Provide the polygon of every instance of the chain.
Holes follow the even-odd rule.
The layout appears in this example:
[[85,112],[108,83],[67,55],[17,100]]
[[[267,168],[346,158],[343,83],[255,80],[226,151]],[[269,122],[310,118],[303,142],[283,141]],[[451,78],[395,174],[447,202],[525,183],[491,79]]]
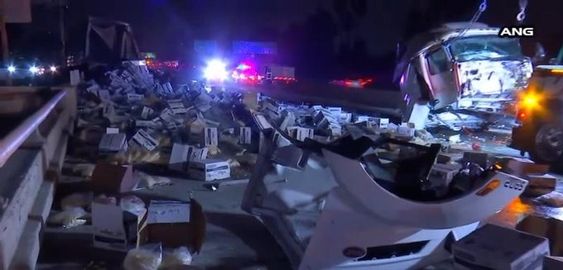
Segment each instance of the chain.
[[[481,4],[479,5],[478,9],[473,16],[470,21],[470,25],[478,21],[478,20],[484,11],[486,11],[487,7],[487,0],[482,0]],[[470,26],[469,26],[463,30],[456,38],[459,38],[465,35],[465,33],[469,30]]]
[[519,3],[520,11],[517,15],[516,18],[518,22],[518,23],[522,24],[526,17],[526,9],[528,4],[528,0],[519,0]]

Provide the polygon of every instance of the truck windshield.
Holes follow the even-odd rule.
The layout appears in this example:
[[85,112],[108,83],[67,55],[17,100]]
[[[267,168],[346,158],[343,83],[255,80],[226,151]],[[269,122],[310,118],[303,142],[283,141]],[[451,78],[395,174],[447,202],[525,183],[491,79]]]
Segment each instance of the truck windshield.
[[451,52],[455,59],[459,61],[482,60],[507,57],[512,56],[521,56],[522,54],[518,39],[509,39],[489,36],[487,37],[470,37],[454,41],[451,45]]

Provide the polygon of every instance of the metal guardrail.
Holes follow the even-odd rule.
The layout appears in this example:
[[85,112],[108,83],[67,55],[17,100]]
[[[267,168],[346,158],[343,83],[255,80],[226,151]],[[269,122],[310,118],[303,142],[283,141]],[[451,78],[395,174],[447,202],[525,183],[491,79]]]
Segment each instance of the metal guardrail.
[[66,91],[61,91],[56,94],[33,114],[25,119],[22,123],[0,140],[0,167],[3,167],[6,162],[10,157],[26,140],[39,126],[52,111],[55,107],[63,98],[66,94]]

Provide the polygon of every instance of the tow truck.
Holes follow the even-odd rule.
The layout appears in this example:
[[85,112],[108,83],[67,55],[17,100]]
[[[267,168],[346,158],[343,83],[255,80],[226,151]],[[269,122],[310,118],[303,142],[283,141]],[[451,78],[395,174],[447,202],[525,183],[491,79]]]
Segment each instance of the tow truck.
[[540,65],[536,67],[529,84],[528,88],[521,92],[518,99],[517,121],[521,124],[513,129],[511,147],[520,150],[523,155],[527,152],[535,162],[542,163],[552,164],[554,169],[557,169],[557,163],[560,168],[563,163],[563,46],[558,56],[550,62],[550,65]]

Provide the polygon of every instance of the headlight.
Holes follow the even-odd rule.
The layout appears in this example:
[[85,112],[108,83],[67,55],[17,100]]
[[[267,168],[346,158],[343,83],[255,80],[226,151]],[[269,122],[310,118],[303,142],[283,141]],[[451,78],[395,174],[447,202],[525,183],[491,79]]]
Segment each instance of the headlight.
[[222,81],[228,78],[228,73],[226,67],[227,65],[223,62],[219,60],[213,60],[209,62],[208,62],[206,67],[204,70],[204,75],[205,79],[210,80],[218,80]]
[[39,72],[39,68],[36,66],[32,66],[29,68],[29,72],[33,74],[34,75],[38,74]]
[[50,69],[49,70],[53,73],[57,72],[57,67],[55,66],[50,66]]
[[7,67],[7,69],[9,73],[14,73],[16,70],[15,66],[11,65]]

